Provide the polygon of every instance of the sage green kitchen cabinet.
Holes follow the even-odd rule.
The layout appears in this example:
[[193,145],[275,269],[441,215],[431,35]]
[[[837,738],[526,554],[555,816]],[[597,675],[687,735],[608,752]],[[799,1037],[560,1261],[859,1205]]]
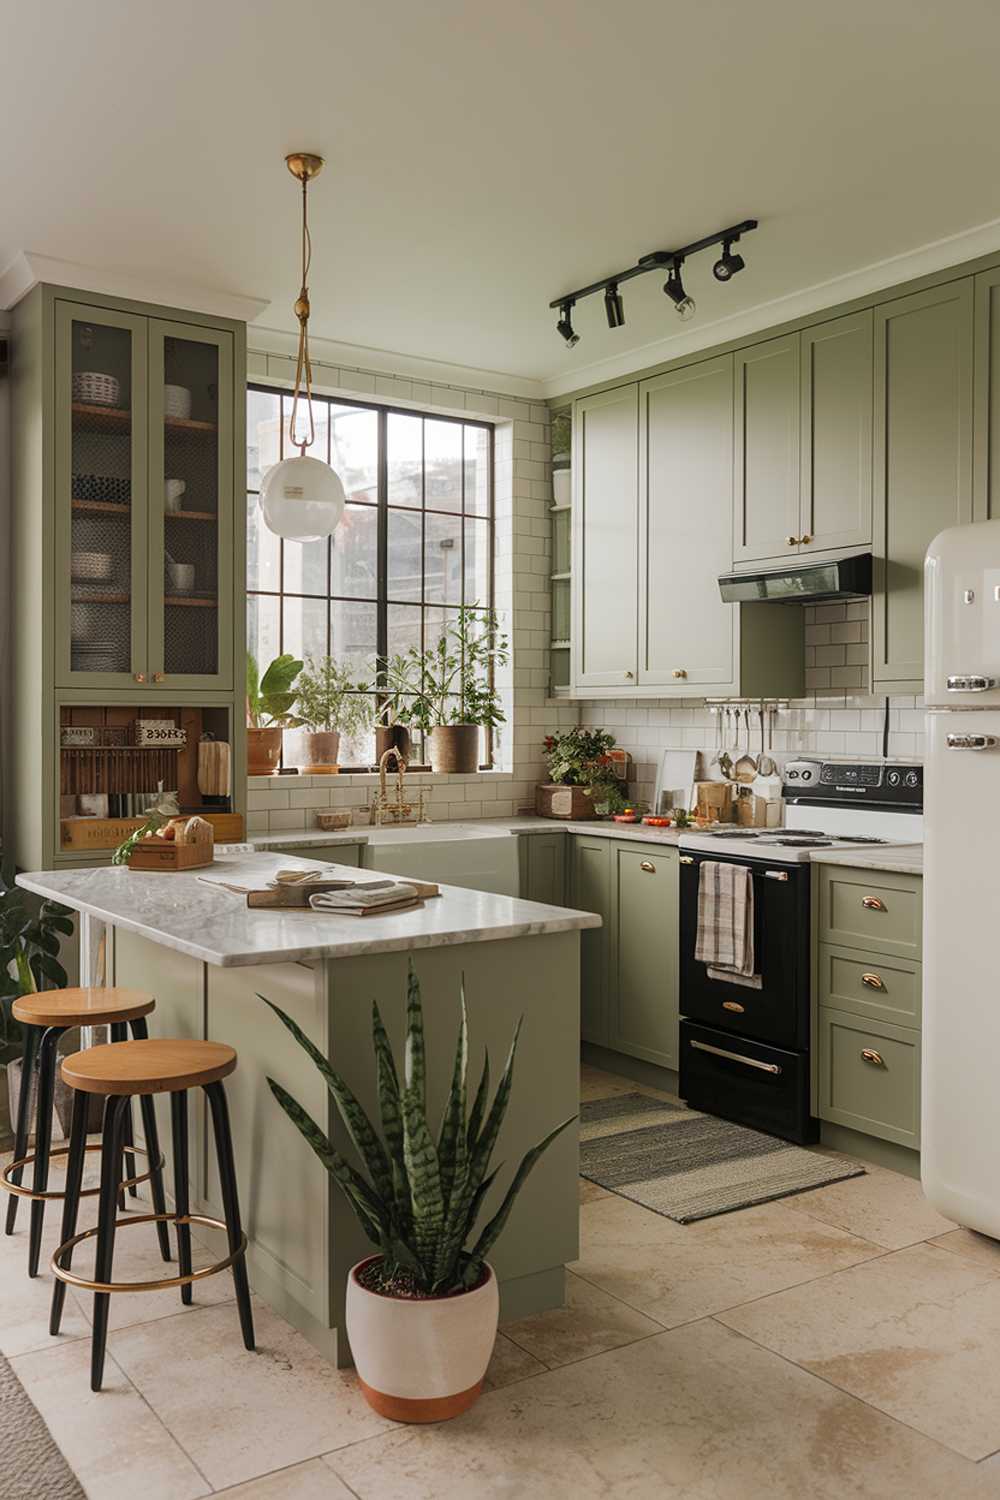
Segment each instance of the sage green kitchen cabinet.
[[920,1032],[883,1023],[873,1027],[860,1016],[823,1007],[819,1014],[819,1118],[916,1150],[920,1143]]
[[873,683],[874,692],[921,692],[923,681],[923,563],[928,544],[941,529],[972,520],[973,384],[973,280],[967,277],[882,304],[875,311],[875,347]]
[[624,844],[613,840],[612,877],[608,1046],[613,1050],[674,1070],[679,1066],[678,1030],[679,1024],[678,970],[679,966],[679,867],[676,847]]
[[520,881],[520,896],[524,899],[557,906],[566,906],[566,844],[568,835],[562,831],[519,835]]
[[797,550],[799,535],[800,431],[800,341],[797,332],[736,351],[735,357],[735,453],[733,562],[738,563],[772,559]]
[[817,552],[872,547],[873,311],[867,309],[802,330],[800,336],[801,348],[800,492],[797,548],[792,548],[802,560]]
[[730,567],[729,522],[732,496],[733,356],[726,355],[681,368],[639,385],[639,684],[687,693],[694,689],[738,692],[736,658],[739,609],[722,601],[716,579]]
[[608,1006],[609,956],[613,895],[612,856],[615,840],[599,836],[571,835],[572,849],[570,863],[570,906],[575,909],[599,913],[603,920],[601,928],[581,930],[581,1037],[585,1041],[604,1046],[608,1043],[609,1029]]
[[572,600],[572,683],[585,688],[620,688],[635,685],[638,618],[638,386],[634,383],[575,402],[573,417]]

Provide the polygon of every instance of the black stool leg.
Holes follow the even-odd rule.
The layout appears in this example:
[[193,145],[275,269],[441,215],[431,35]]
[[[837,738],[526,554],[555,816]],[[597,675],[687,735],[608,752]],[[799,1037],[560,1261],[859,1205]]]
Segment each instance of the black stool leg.
[[[233,1155],[228,1107],[224,1089],[219,1081],[204,1086],[212,1114],[218,1164],[230,1254],[235,1252],[241,1241],[242,1233],[235,1166]],[[239,1254],[234,1261],[232,1267],[241,1326],[245,1346],[249,1351],[255,1348],[252,1312],[249,1287],[244,1254]]]
[[[75,1235],[85,1160],[90,1095],[78,1090],[73,1095],[73,1108],[62,1220],[60,1244],[64,1244]],[[52,1336],[59,1334],[67,1287],[63,1281],[56,1279],[54,1283],[49,1328]],[[71,1264],[72,1255],[71,1251],[66,1254],[64,1265],[67,1270]]]
[[[158,1214],[166,1214],[166,1206],[162,1170],[159,1166],[160,1155],[154,1101],[151,1095],[141,1095],[140,1105],[149,1164],[152,1174],[150,1186],[154,1212]],[[162,1259],[168,1263],[171,1258],[167,1223],[161,1220],[156,1225]],[[145,1018],[138,1018],[131,1023],[133,1035],[138,1041],[148,1039],[148,1030]]]
[[[26,1155],[30,1130],[30,1098],[33,1090],[36,1060],[42,1028],[26,1025],[24,1029],[24,1046],[17,1120],[15,1132],[14,1159],[19,1160]],[[10,1236],[14,1231],[19,1199],[17,1195],[10,1194],[7,1206],[5,1233]],[[11,1175],[11,1181],[21,1184],[23,1169],[18,1167]]]
[[[121,1179],[124,1113],[128,1097],[110,1095],[106,1098],[102,1139],[102,1157],[98,1228],[94,1280],[105,1284],[111,1280],[119,1187]],[[98,1391],[101,1387],[104,1367],[111,1293],[94,1292],[91,1376],[91,1390]]]
[[[58,1043],[66,1028],[62,1027],[50,1027],[45,1030],[40,1044],[38,1078],[38,1101],[36,1115],[36,1130],[33,1190],[37,1193],[47,1191],[51,1143],[53,1108]],[[45,1199],[36,1199],[31,1202],[28,1275],[33,1278],[38,1274],[45,1207]]]
[[[130,1100],[125,1116],[124,1136],[125,1148],[125,1177],[132,1178],[136,1176],[136,1163],[135,1154],[127,1149],[134,1144],[133,1112]],[[127,1041],[127,1027],[124,1022],[110,1024],[110,1036],[113,1043]],[[133,1183],[128,1190],[129,1195],[134,1199],[138,1197],[138,1187]],[[125,1196],[123,1191],[119,1197],[119,1210],[125,1211]]]
[[[174,1185],[175,1211],[178,1216],[186,1216],[189,1212],[189,1168],[188,1145],[187,1090],[180,1090],[171,1094],[172,1136],[174,1164]],[[178,1249],[179,1271],[181,1275],[190,1275],[192,1268],[190,1225],[178,1222],[176,1226]],[[184,1304],[192,1304],[193,1289],[191,1283],[181,1286],[181,1299]]]

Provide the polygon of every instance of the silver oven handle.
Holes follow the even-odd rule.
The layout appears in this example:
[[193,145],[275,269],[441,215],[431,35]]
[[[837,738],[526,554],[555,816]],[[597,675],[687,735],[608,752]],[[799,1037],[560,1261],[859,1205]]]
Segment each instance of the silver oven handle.
[[979,751],[995,747],[997,743],[997,738],[991,735],[963,733],[949,733],[946,737],[946,748]]
[[726,1059],[746,1065],[773,1075],[778,1075],[782,1071],[779,1065],[768,1063],[712,1045],[693,1039],[689,1042],[691,1047]]
[[946,686],[948,692],[984,692],[996,687],[996,680],[991,677],[980,675],[953,675],[947,677]]

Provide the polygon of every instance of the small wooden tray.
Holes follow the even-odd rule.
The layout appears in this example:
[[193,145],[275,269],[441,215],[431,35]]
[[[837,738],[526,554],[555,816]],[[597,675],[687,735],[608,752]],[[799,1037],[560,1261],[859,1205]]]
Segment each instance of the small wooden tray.
[[196,869],[212,864],[214,860],[214,840],[210,837],[197,842],[180,844],[155,837],[140,841],[133,849],[128,860],[129,869],[167,872]]

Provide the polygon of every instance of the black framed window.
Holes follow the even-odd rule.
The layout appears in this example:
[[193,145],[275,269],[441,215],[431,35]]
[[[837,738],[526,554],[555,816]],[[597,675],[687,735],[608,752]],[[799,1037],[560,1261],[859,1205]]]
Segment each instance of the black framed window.
[[[310,544],[283,541],[267,530],[257,503],[262,473],[292,451],[287,445],[291,394],[255,383],[248,389],[247,534],[248,647],[263,668],[282,651],[301,657],[333,656],[349,662],[361,678],[378,683],[384,658],[414,645],[426,650],[437,642],[447,621],[464,604],[494,605],[494,444],[491,424],[323,397],[313,397],[317,443],[308,451],[332,464],[342,478],[348,502],[343,520],[332,537]],[[341,745],[340,763],[346,768],[367,769],[374,763],[374,734]],[[294,737],[289,731],[285,755],[294,763]]]

